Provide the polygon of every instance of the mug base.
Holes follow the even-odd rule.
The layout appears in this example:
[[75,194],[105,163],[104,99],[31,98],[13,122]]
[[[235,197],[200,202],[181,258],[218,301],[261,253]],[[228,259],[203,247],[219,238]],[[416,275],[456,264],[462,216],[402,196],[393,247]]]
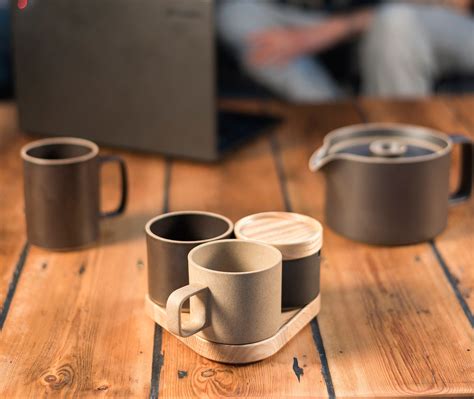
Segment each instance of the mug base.
[[50,246],[35,242],[34,240],[28,240],[29,244],[42,249],[54,252],[67,252],[83,250],[90,249],[96,246],[98,242],[98,240],[96,240],[89,242],[77,245],[68,246],[62,247]]

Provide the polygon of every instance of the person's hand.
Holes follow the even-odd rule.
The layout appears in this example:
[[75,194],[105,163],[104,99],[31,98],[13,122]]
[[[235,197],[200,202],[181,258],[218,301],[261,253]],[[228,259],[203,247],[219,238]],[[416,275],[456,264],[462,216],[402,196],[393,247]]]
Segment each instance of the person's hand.
[[291,28],[276,28],[263,31],[251,36],[248,43],[249,47],[247,60],[252,64],[257,66],[272,65],[283,65],[302,55],[310,53],[316,54],[338,43],[341,37],[341,32],[346,32],[349,28],[349,21],[344,18],[334,17],[316,25]]
[[362,10],[343,16],[337,16],[329,18],[324,22],[306,26],[294,28],[272,28],[255,34],[250,37],[248,43],[247,61],[255,66],[276,65],[283,65],[302,55],[309,54],[317,54],[335,45],[353,35],[355,35],[365,30],[371,22],[373,13],[371,10]]
[[255,34],[250,37],[248,43],[247,61],[255,66],[274,65],[281,65],[287,63],[299,55],[302,49],[302,45],[304,38],[304,30],[300,28],[295,29],[283,28],[272,28]]
[[447,0],[442,2],[442,5],[443,4],[449,8],[452,8],[457,11],[463,14],[465,14],[469,13],[471,8],[473,4],[472,0]]
[[463,14],[469,13],[474,4],[474,0],[412,0],[413,4],[417,4],[435,6],[440,6],[445,7]]

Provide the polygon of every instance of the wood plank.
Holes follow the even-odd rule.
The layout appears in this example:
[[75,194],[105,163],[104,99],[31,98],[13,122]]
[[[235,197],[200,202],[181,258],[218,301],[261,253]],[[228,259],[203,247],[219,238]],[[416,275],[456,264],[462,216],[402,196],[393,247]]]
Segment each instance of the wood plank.
[[[474,138],[474,123],[469,126],[469,121],[474,121],[473,113],[474,97],[467,97],[457,100],[448,97],[431,99],[422,102],[408,103],[395,102],[388,107],[376,102],[372,102],[364,109],[371,120],[378,120],[409,123],[417,123],[449,133],[459,133]],[[435,241],[436,245],[444,259],[450,271],[454,276],[455,283],[470,310],[471,316],[474,309],[474,254],[472,249],[474,245],[474,197],[468,201],[450,208],[447,229]],[[454,164],[452,170],[452,188],[456,187],[459,164],[458,149],[454,150]]]
[[[26,142],[25,138],[18,136],[16,108],[13,103],[3,102],[0,105],[0,159],[2,163],[0,169],[0,308],[0,315],[4,316],[8,309],[8,303],[5,302],[16,266],[20,261],[20,255],[26,243],[23,207],[22,162],[19,153],[21,148]],[[0,329],[3,320],[0,316]]]
[[[450,269],[453,274],[461,294],[467,303],[471,313],[471,317],[474,310],[474,214],[474,198],[471,198],[469,202],[459,206],[454,207],[451,211],[449,225],[445,233],[435,241],[443,257],[448,260]],[[470,136],[474,141],[474,96],[465,96],[461,98],[449,98],[444,101],[453,112],[457,121],[466,128],[461,131]],[[452,228],[456,225],[456,229]]]
[[[102,247],[70,253],[50,253],[33,247],[26,264],[0,342],[0,397],[77,396],[104,395],[126,397],[148,396],[151,365],[153,325],[143,313],[143,297],[146,289],[145,252],[142,230],[145,220],[162,210],[163,160],[127,154],[131,170],[132,195],[130,212],[122,219],[108,221],[103,227]],[[326,230],[322,279],[322,313],[319,320],[337,395],[341,396],[472,395],[473,367],[472,332],[429,246],[425,245],[389,249],[369,247],[345,240]],[[287,396],[320,397],[328,395],[321,374],[321,365],[309,326],[279,353],[267,361],[244,367],[217,364],[199,357],[167,333],[163,334],[164,363],[160,384],[160,396]],[[192,208],[222,212],[235,220],[247,214],[267,210],[282,210],[284,206],[268,139],[263,137],[215,166],[176,161],[173,167],[170,203],[172,210]],[[358,117],[350,105],[299,108],[289,113],[289,120],[278,131],[278,145],[281,149],[290,202],[295,210],[322,219],[322,177],[308,173],[306,165],[311,151],[320,145],[323,134],[337,126],[358,121]],[[387,119],[403,111],[415,118],[424,109],[390,104],[364,104],[380,110]],[[440,240],[450,231],[454,216],[450,215],[450,226],[436,243],[452,271],[456,266]],[[449,241],[456,256],[459,226],[456,221]],[[106,187],[106,206],[113,205],[115,194]],[[294,370],[294,358],[304,371],[299,383]],[[115,179],[106,171],[106,186],[113,185]],[[467,279],[462,275],[460,289]]]
[[[160,378],[160,398],[203,396],[210,397],[236,396],[257,397],[309,396],[324,397],[328,394],[321,372],[321,363],[314,343],[310,326],[307,327],[279,352],[267,360],[246,366],[237,366],[216,363],[201,357],[189,349],[177,339],[163,331],[162,351],[164,356],[164,363]],[[221,213],[231,218],[234,222],[244,216],[261,211],[284,210],[284,203],[268,136],[262,136],[252,144],[248,144],[222,161],[213,165],[207,165],[181,161],[174,162],[171,175],[170,204],[171,210],[197,209]],[[291,135],[292,125],[286,123],[277,129]]]
[[[2,333],[0,345],[0,397],[17,398],[48,396],[87,397],[94,395],[120,397],[144,397],[149,395],[154,324],[145,316],[143,307],[146,284],[144,225],[146,220],[162,211],[164,163],[161,158],[121,152],[128,164],[130,179],[130,206],[125,216],[103,222],[100,244],[87,250],[61,253],[52,253],[32,246]],[[104,205],[109,208],[116,196],[115,185],[104,190],[107,194]],[[115,179],[105,171],[105,184],[110,187]]]
[[[429,245],[425,244],[397,248],[377,247],[356,243],[338,236],[326,227],[323,249],[325,260],[321,275],[322,308],[318,318],[335,390],[337,397],[392,397],[444,395],[472,395],[474,373],[472,344],[474,335]],[[307,118],[312,118],[312,123],[306,122],[306,129],[294,128],[291,135],[279,135],[290,200],[294,210],[323,220],[324,179],[322,174],[311,174],[306,167],[312,151],[321,146],[323,136],[334,127],[359,121],[354,109],[347,105],[343,107],[314,107]],[[388,116],[393,113],[390,103],[379,106]]]
[[451,108],[454,113],[457,120],[465,125],[469,132],[471,136],[473,136],[474,124],[474,95],[466,95],[462,96],[457,96],[445,97],[441,100]]

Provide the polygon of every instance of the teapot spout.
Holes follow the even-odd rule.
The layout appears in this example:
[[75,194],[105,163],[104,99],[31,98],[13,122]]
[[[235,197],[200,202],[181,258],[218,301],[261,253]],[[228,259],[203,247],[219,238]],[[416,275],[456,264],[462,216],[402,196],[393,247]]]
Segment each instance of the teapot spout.
[[320,148],[314,152],[310,158],[309,163],[309,167],[310,171],[314,172],[320,170],[322,170],[324,166],[338,157],[337,154],[329,154],[329,146],[325,144]]

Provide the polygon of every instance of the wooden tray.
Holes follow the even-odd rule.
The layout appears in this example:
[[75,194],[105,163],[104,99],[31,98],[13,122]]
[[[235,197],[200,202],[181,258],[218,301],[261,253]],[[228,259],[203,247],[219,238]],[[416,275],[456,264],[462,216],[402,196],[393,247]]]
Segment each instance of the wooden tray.
[[[319,313],[320,309],[320,295],[303,308],[284,311],[282,315],[282,324],[278,332],[272,337],[262,341],[250,344],[238,345],[231,345],[214,343],[206,340],[196,335],[185,338],[174,336],[200,355],[211,360],[224,363],[238,364],[242,364],[254,362],[262,360],[271,356],[277,352],[287,343]],[[147,315],[162,327],[167,330],[165,309],[154,302],[147,295],[145,301],[145,306]],[[183,320],[190,316],[183,314]]]

